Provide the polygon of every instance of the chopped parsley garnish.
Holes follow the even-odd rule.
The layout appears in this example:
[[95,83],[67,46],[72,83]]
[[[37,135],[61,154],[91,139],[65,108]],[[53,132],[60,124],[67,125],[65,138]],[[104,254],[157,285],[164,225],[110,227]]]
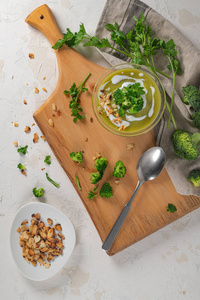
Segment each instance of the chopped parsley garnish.
[[119,114],[120,116],[124,116],[125,112],[123,111],[128,109],[128,112],[132,114],[136,113],[142,110],[144,101],[142,97],[145,93],[144,89],[145,88],[141,87],[140,83],[133,83],[135,84],[130,84],[126,87],[123,87],[123,89],[118,89],[114,91],[113,95],[113,99],[115,103],[115,104],[120,106]]

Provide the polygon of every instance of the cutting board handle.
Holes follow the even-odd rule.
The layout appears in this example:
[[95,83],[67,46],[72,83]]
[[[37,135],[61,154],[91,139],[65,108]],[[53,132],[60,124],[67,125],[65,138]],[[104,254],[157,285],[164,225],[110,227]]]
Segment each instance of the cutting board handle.
[[57,40],[63,37],[63,35],[60,30],[56,21],[49,7],[45,4],[41,6],[40,6],[30,13],[26,19],[25,20],[27,23],[41,31],[46,37],[48,39],[52,46],[57,42]]

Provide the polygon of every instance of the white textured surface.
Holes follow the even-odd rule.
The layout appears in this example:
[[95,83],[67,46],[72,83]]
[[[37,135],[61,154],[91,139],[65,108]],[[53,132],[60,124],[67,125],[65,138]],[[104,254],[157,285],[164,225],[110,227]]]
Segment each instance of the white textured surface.
[[[73,300],[79,299],[90,300],[180,300],[198,300],[200,296],[200,209],[177,221],[113,257],[108,257],[101,249],[101,241],[80,199],[46,143],[41,140],[35,145],[32,141],[34,131],[41,135],[37,126],[33,126],[30,134],[24,134],[24,127],[33,123],[32,114],[51,93],[56,85],[57,75],[57,68],[54,54],[45,38],[41,33],[27,25],[24,21],[25,17],[35,8],[44,3],[38,0],[33,1],[13,0],[0,0],[0,98],[1,110],[0,127],[1,131],[0,164],[1,169],[0,176],[0,264],[1,268],[0,277],[0,300],[68,299]],[[9,230],[14,214],[23,204],[38,200],[33,198],[31,190],[35,186],[44,187],[46,191],[44,201],[62,210],[70,219],[75,227],[77,238],[76,246],[72,256],[68,263],[59,274],[52,279],[44,283],[34,283],[24,278],[18,271],[11,257],[9,246]],[[77,30],[79,23],[83,22],[90,33],[94,33],[98,21],[105,2],[101,0],[49,0],[45,1],[53,11],[62,30],[69,26],[72,30]],[[200,7],[199,0],[145,0],[145,2],[162,14],[183,32],[196,46],[200,48],[199,30],[200,26]],[[49,154],[53,157],[51,167],[45,167],[50,176],[60,182],[61,186],[59,191],[46,180],[44,171],[42,171],[44,157]],[[16,139],[20,145],[29,144],[28,154],[24,157],[20,156],[13,144]],[[88,50],[84,53],[97,63],[107,65],[94,50]],[[16,166],[20,162],[26,164],[28,169],[28,177],[22,176]],[[27,58],[30,51],[36,55],[34,61]],[[37,96],[34,92],[35,85],[41,90]],[[15,128],[12,122],[19,122],[19,127]],[[44,85],[47,89],[48,93],[41,91]],[[28,105],[23,105],[23,99],[27,99]],[[41,79],[46,75],[46,80]]]

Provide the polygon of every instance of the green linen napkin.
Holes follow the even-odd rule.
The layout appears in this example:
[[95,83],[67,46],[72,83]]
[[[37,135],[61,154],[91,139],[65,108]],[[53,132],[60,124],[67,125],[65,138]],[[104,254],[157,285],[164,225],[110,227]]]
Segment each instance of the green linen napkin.
[[[192,132],[196,132],[197,130],[194,126],[191,118],[192,112],[189,107],[184,104],[181,100],[183,96],[182,91],[182,87],[191,84],[200,87],[200,51],[181,33],[168,21],[163,17],[145,4],[138,0],[107,0],[106,4],[103,11],[97,27],[96,34],[99,38],[109,38],[109,33],[105,28],[105,24],[110,23],[114,24],[115,20],[120,25],[120,29],[125,33],[127,33],[134,28],[135,23],[133,16],[140,18],[142,11],[145,16],[147,24],[150,25],[157,36],[167,41],[170,39],[174,40],[178,50],[179,58],[184,73],[180,76],[176,76],[176,87],[173,110],[173,114],[179,129],[183,129]],[[187,161],[178,157],[174,154],[171,137],[174,130],[172,123],[169,129],[167,128],[168,116],[168,111],[166,108],[163,117],[155,129],[156,143],[164,149],[167,158],[166,163],[166,168],[178,193],[185,195],[195,195],[200,196],[200,188],[195,187],[186,179],[190,171],[195,168],[200,168],[200,158],[194,161]],[[112,65],[125,61],[129,62],[131,60],[112,49],[104,48],[102,53],[106,60]],[[172,81],[161,75],[160,78],[163,84],[169,101],[172,94]],[[155,58],[155,63],[158,69],[170,74],[166,66],[168,64],[164,57],[162,60],[159,55]]]

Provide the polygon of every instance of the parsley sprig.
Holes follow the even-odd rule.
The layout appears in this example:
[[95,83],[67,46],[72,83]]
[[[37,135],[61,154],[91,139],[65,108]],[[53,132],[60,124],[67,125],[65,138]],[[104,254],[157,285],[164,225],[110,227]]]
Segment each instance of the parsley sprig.
[[154,60],[154,56],[158,54],[161,50],[165,55],[169,62],[168,68],[172,73],[173,89],[172,91],[171,104],[166,103],[169,113],[168,128],[172,119],[172,121],[176,130],[177,126],[172,114],[172,110],[174,98],[175,86],[175,77],[181,73],[181,69],[180,64],[177,58],[177,52],[175,42],[171,39],[166,42],[158,37],[155,37],[155,34],[150,26],[145,24],[145,17],[142,12],[140,19],[137,19],[134,15],[135,25],[134,30],[129,31],[127,34],[120,30],[117,22],[114,24],[106,24],[105,27],[110,33],[110,41],[106,38],[99,39],[95,36],[90,36],[86,31],[83,24],[80,24],[79,32],[72,33],[68,27],[67,32],[64,34],[63,39],[58,40],[52,49],[58,49],[65,44],[70,47],[77,47],[83,40],[83,46],[94,46],[98,48],[103,48],[107,47],[113,49],[121,54],[130,57],[133,63],[149,67],[156,75],[159,73],[168,78],[172,77],[162,71],[157,69]]
[[85,83],[91,74],[90,72],[81,83],[77,86],[76,83],[73,83],[69,90],[65,90],[64,93],[64,94],[71,95],[72,99],[69,103],[69,107],[71,110],[71,116],[73,116],[73,122],[75,123],[79,120],[84,119],[85,117],[84,115],[80,115],[79,112],[79,111],[83,111],[82,107],[81,109],[78,99],[79,101],[79,97],[80,93],[82,93],[88,90],[88,89],[84,87]]

